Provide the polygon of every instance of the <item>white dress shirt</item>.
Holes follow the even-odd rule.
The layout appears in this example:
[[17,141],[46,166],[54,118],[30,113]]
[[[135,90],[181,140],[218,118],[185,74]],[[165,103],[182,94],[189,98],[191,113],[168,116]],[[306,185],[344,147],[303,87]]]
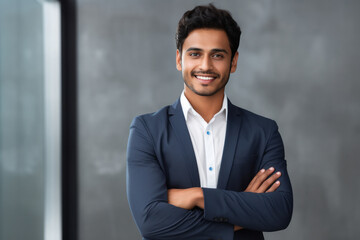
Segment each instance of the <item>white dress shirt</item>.
[[224,96],[222,107],[219,112],[215,114],[208,124],[193,108],[188,100],[185,96],[183,91],[181,95],[180,100],[185,119],[192,143],[196,158],[199,174],[201,187],[212,188],[216,188],[217,186],[218,178],[223,152],[225,137],[227,122],[227,109],[228,107],[226,93]]

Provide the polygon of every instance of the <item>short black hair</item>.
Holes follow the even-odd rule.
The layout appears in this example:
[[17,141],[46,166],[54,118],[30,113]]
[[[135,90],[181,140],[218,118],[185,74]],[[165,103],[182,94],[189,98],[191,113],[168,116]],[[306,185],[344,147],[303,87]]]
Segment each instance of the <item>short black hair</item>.
[[212,3],[208,5],[200,6],[196,6],[195,8],[184,13],[178,24],[175,40],[176,39],[177,48],[181,53],[183,44],[188,35],[194,30],[204,28],[216,29],[220,29],[225,31],[229,40],[231,51],[231,58],[233,58],[238,48],[240,40],[241,30],[236,21],[234,20],[229,12],[225,10],[216,8]]

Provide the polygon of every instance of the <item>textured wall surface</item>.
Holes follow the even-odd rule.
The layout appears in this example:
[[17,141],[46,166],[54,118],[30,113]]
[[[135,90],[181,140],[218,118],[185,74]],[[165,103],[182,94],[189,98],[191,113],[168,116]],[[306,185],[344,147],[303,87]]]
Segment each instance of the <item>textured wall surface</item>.
[[[214,1],[216,6],[230,10],[244,31],[240,42],[238,70],[231,77],[227,93],[232,102],[244,108],[276,120],[284,140],[289,171],[294,191],[294,210],[292,222],[286,230],[274,233],[266,233],[266,239],[354,239],[360,235],[358,224],[360,220],[360,182],[356,177],[360,164],[358,153],[360,133],[360,85],[359,50],[360,34],[358,24],[360,20],[360,1],[348,0],[343,1],[327,0],[298,1],[294,0],[251,0]],[[141,113],[152,112],[175,101],[183,87],[181,75],[175,68],[175,43],[174,39],[177,23],[183,12],[207,1],[90,0],[79,0],[78,50],[79,58],[79,125],[80,235],[81,240],[109,239],[140,239],[128,207],[125,188],[125,162],[128,127],[133,117]]]

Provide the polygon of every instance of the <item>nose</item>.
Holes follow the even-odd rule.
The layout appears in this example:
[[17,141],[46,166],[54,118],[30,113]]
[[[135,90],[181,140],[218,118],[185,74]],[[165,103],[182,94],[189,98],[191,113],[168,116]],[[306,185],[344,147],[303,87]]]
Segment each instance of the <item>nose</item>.
[[210,56],[206,56],[206,54],[201,60],[201,62],[200,69],[204,71],[212,69],[212,62]]

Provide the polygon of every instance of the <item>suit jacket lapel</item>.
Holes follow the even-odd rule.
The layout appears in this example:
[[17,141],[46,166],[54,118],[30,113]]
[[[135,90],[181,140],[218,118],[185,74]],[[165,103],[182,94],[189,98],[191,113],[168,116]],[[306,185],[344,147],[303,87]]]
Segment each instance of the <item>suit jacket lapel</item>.
[[225,189],[228,181],[233,162],[239,135],[241,126],[241,113],[238,107],[234,107],[228,99],[228,113],[227,126],[224,146],[222,160],[219,174],[217,187],[221,189]]
[[184,157],[184,162],[187,166],[188,171],[191,179],[191,181],[194,187],[200,187],[200,181],[197,164],[195,154],[193,148],[192,143],[187,127],[185,120],[179,98],[169,109],[168,114],[169,112],[169,120],[174,131],[181,144],[178,146],[183,148]]

